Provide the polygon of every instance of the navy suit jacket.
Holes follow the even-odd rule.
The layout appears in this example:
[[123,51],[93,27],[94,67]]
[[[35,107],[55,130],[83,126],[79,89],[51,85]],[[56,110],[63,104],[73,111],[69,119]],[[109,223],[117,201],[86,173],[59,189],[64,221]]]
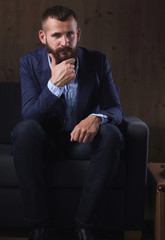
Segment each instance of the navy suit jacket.
[[[23,119],[33,119],[39,121],[48,132],[52,132],[52,127],[55,130],[62,130],[65,116],[65,109],[66,103],[63,95],[59,98],[52,94],[46,85],[51,77],[51,72],[48,60],[47,52],[45,46],[33,52],[27,54],[20,59],[20,70],[22,94],[22,111]],[[119,98],[115,86],[113,82],[111,69],[105,54],[97,51],[88,50],[84,48],[79,47],[78,52],[79,63],[78,78],[78,87],[77,104],[78,114],[77,118],[79,122],[90,114],[93,113],[107,114],[109,122],[117,125],[121,123],[122,119],[122,113]]]

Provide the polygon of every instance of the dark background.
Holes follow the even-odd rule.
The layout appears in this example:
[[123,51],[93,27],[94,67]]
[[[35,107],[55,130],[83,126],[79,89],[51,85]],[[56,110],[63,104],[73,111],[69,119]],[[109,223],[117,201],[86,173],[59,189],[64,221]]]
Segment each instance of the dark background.
[[165,0],[56,0],[0,0],[0,82],[19,82],[19,60],[20,56],[41,46],[38,37],[38,31],[40,27],[40,16],[47,7],[57,4],[70,6],[77,14],[82,33],[80,45],[89,48],[104,51],[107,55],[112,68],[114,81],[120,88],[121,101],[124,114],[136,115],[147,123],[150,129],[149,156],[149,161],[158,162],[165,162],[165,152],[164,148],[165,144]]

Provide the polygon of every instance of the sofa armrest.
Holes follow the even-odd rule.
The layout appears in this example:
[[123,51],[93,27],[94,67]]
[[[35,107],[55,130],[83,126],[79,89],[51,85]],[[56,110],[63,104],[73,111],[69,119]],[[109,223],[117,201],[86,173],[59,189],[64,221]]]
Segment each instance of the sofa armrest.
[[123,151],[123,157],[126,163],[127,173],[127,178],[126,201],[126,207],[125,211],[126,217],[125,227],[129,230],[130,229],[135,228],[134,220],[136,215],[136,226],[140,226],[138,230],[142,228],[144,217],[145,195],[146,183],[147,171],[148,151],[149,129],[146,123],[145,123],[140,119],[134,116],[124,115],[123,117],[123,121],[120,127],[125,139],[125,147]]

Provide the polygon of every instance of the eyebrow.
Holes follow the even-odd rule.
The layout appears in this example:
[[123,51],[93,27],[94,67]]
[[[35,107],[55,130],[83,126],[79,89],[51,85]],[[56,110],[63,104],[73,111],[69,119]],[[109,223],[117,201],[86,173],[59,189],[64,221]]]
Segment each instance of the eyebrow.
[[[52,37],[61,35],[63,33],[59,32],[56,32],[51,34]],[[71,33],[76,33],[72,30],[67,32],[66,33],[66,34]]]
[[56,33],[52,33],[51,36],[54,37],[52,36],[57,36],[61,34],[60,32],[54,32]]

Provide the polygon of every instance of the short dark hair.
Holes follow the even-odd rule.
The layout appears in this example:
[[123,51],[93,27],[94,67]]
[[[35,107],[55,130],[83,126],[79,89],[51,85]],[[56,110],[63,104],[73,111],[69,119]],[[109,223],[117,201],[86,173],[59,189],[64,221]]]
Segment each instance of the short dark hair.
[[56,6],[49,7],[44,13],[43,13],[41,21],[42,27],[42,29],[45,22],[49,17],[51,18],[55,18],[60,21],[65,21],[71,17],[72,15],[76,21],[77,23],[77,17],[74,11],[71,9],[70,8],[58,5]]

